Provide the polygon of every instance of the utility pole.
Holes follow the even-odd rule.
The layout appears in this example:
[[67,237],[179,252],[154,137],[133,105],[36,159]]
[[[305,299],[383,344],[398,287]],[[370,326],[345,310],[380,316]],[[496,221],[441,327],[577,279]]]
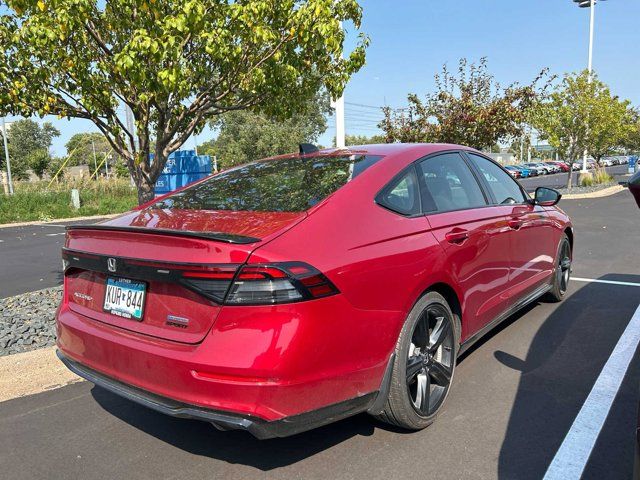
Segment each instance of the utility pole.
[[336,119],[336,148],[345,148],[345,130],[344,107],[344,97],[343,95],[334,102],[335,111]]
[[[333,102],[335,110],[336,120],[336,148],[345,148],[345,129],[344,106],[344,91],[341,96]],[[340,22],[340,26],[342,29],[342,22]]]
[[95,147],[94,141],[92,139],[92,145],[94,164],[94,170],[96,178],[97,180],[97,163]]
[[14,193],[12,181],[10,161],[8,148],[7,131],[5,118],[3,116],[2,123],[2,130],[5,156],[7,169],[7,177],[9,190],[9,194],[12,195]]

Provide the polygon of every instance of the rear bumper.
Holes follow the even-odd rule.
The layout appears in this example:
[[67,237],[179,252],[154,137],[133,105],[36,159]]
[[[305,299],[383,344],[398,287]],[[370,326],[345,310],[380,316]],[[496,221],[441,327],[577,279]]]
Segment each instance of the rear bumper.
[[[383,326],[387,326],[394,320],[385,312],[360,311],[352,308],[340,294],[320,300],[279,306],[224,308],[201,343],[187,344],[154,337],[118,328],[79,314],[63,302],[57,313],[57,346],[68,367],[84,378],[138,402],[173,416],[184,416],[209,421],[220,427],[245,429],[261,438],[292,434],[370,408],[368,402],[379,391],[395,339],[392,334],[383,335]],[[270,433],[262,433],[268,424]]]
[[312,411],[279,419],[274,421],[269,421],[249,415],[243,415],[209,409],[176,401],[121,382],[98,372],[69,358],[57,350],[57,356],[70,370],[85,379],[115,394],[164,414],[175,417],[194,419],[212,423],[217,428],[223,430],[245,430],[259,439],[265,439],[289,436],[330,423],[367,410],[375,403],[377,392],[371,393]]

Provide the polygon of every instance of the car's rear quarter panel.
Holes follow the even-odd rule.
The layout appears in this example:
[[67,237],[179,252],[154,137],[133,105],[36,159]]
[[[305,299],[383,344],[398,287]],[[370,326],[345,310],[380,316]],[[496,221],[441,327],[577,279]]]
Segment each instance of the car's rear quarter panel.
[[[336,285],[347,302],[346,312],[331,319],[319,320],[318,338],[333,345],[320,350],[313,366],[330,374],[385,365],[394,347],[406,316],[415,302],[429,285],[440,283],[452,284],[445,261],[443,250],[431,232],[428,220],[422,216],[411,218],[396,214],[376,204],[373,197],[398,171],[420,156],[414,154],[379,166],[384,168],[349,183],[312,212],[306,219],[284,235],[255,250],[249,259],[249,263],[295,260],[305,261],[319,269]],[[379,386],[382,370],[377,380]]]

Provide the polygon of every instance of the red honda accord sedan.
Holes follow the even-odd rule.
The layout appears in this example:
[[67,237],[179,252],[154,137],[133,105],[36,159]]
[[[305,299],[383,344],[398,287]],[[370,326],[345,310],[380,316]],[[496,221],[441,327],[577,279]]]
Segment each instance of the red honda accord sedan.
[[272,158],[234,168],[157,199],[126,214],[97,225],[68,227],[63,255],[64,297],[57,314],[58,356],[73,372],[104,388],[166,414],[209,421],[220,429],[245,429],[259,438],[288,436],[364,411],[405,429],[421,429],[433,422],[449,393],[458,355],[505,318],[544,294],[558,302],[566,293],[571,269],[573,232],[568,216],[555,206],[561,196],[554,190],[539,188],[532,199],[501,166],[469,147],[439,144],[371,145]]

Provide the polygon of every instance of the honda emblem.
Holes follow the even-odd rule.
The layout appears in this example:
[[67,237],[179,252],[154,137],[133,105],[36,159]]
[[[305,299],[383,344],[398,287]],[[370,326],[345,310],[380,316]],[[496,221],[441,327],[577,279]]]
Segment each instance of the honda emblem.
[[108,258],[107,263],[108,270],[111,272],[116,272],[117,268],[117,263],[115,258]]

